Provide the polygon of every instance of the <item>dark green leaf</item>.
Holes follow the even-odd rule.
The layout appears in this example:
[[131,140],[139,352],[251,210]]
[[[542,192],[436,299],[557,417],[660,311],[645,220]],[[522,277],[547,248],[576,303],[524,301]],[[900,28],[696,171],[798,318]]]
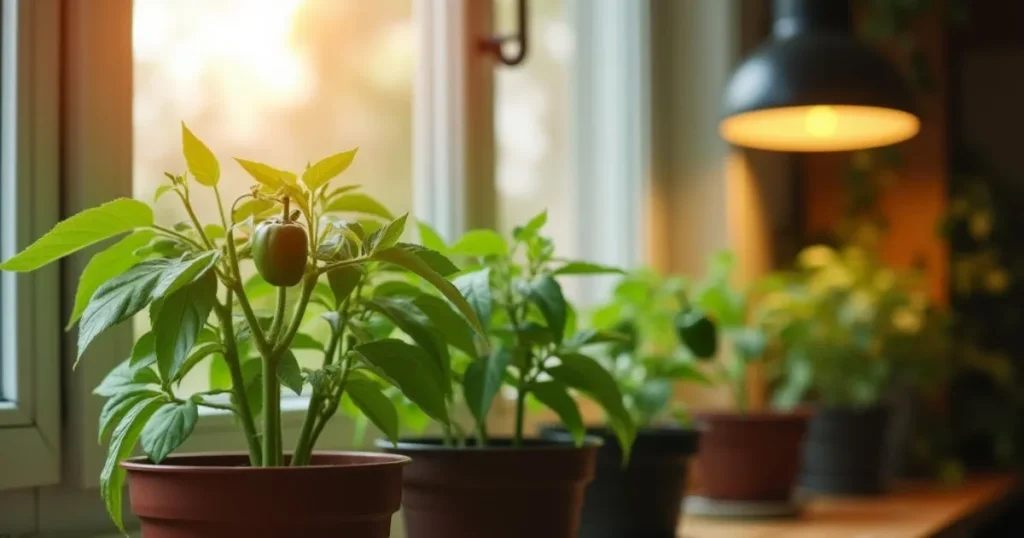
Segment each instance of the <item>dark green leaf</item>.
[[555,279],[547,275],[540,275],[530,283],[529,294],[530,300],[537,306],[544,318],[552,335],[556,342],[561,342],[563,336],[566,323],[567,314],[566,310],[567,306],[560,286]]
[[[261,360],[255,359],[251,359],[242,363],[241,367],[245,390],[246,399],[253,415],[257,415],[261,412],[263,403],[262,384],[262,367]],[[240,405],[233,393],[231,399],[232,403],[237,406]]]
[[220,253],[216,251],[210,251],[197,254],[188,254],[169,263],[165,269],[158,283],[152,293],[153,300],[172,294],[183,287],[199,280],[211,270],[219,258]]
[[619,268],[581,261],[572,261],[564,264],[553,272],[554,275],[589,275],[612,274],[624,274],[623,270]]
[[129,392],[153,382],[153,372],[148,367],[149,365],[137,363],[133,366],[131,358],[122,362],[112,370],[94,390],[93,395],[108,396],[123,392]]
[[433,418],[447,424],[448,416],[445,395],[444,380],[438,379],[431,359],[423,350],[416,346],[394,339],[385,339],[356,346],[353,351],[379,375],[395,386],[408,398],[414,402]]
[[694,309],[677,314],[675,321],[677,331],[681,340],[697,358],[706,359],[714,357],[717,351],[717,330],[714,324],[702,311]]
[[490,268],[485,268],[456,277],[452,282],[459,291],[485,329],[489,324],[492,316],[493,304],[493,299],[490,286]]
[[439,252],[422,246],[409,243],[397,243],[396,246],[413,253],[428,265],[432,269],[443,276],[447,277],[460,271],[460,269],[448,258]]
[[496,256],[504,256],[508,251],[508,245],[502,236],[493,230],[481,229],[477,230],[472,230],[466,233],[449,248],[449,253],[457,255],[484,257],[493,255]]
[[298,349],[308,349],[320,351],[324,351],[324,344],[312,336],[308,334],[300,332],[297,332],[288,348],[295,350]]
[[369,235],[366,240],[365,251],[370,254],[393,247],[398,243],[404,231],[405,225],[408,214],[404,214],[393,221],[388,222],[385,226]]
[[356,407],[393,443],[397,442],[399,428],[398,415],[394,405],[388,397],[384,395],[376,383],[366,380],[356,380],[350,379],[345,385],[345,393]]
[[164,380],[173,380],[179,378],[179,370],[188,357],[216,301],[217,279],[213,271],[207,271],[201,278],[172,293],[164,299],[153,321],[153,335],[158,367]]
[[286,350],[282,355],[277,364],[277,376],[280,382],[291,390],[297,395],[301,395],[303,384],[303,376],[295,356],[290,350]]
[[99,420],[99,431],[98,442],[103,443],[106,438],[110,436],[113,429],[117,426],[128,411],[141,401],[148,399],[162,399],[164,394],[152,389],[140,388],[136,390],[116,393],[109,397],[102,408]]
[[182,403],[166,403],[155,412],[146,424],[141,435],[142,448],[154,463],[160,463],[169,454],[180,446],[191,434],[198,419],[198,408],[195,402],[189,400]]
[[643,383],[634,395],[634,404],[638,410],[642,421],[646,423],[663,410],[668,404],[671,398],[673,391],[673,385],[671,381],[663,379],[655,379]]
[[442,335],[445,341],[450,345],[462,351],[472,358],[476,358],[477,354],[472,329],[465,320],[455,312],[447,302],[440,298],[432,295],[421,294],[413,300],[414,305],[429,318],[432,324]]
[[120,198],[97,207],[85,210],[59,223],[24,250],[0,264],[0,270],[16,272],[29,272],[91,245],[134,229],[153,225],[154,216],[151,208],[147,204],[133,199]]
[[327,212],[335,212],[356,213],[374,216],[390,220],[394,218],[390,211],[384,205],[367,195],[359,193],[349,193],[338,197],[330,201],[325,210]]
[[500,389],[506,370],[511,362],[511,354],[506,348],[495,348],[489,356],[480,358],[470,363],[463,377],[463,384],[466,402],[478,423],[486,423],[487,417],[494,398]]
[[[370,308],[382,314],[394,323],[401,331],[405,333],[429,355],[436,370],[435,374],[439,380],[446,380],[450,378],[450,359],[447,346],[440,332],[432,324],[429,318],[421,311],[410,300],[384,297],[378,297],[364,303]],[[450,386],[446,381],[443,385],[446,389]]]
[[629,453],[636,431],[633,421],[623,403],[623,397],[614,378],[594,359],[578,353],[567,353],[559,356],[562,364],[548,369],[548,373],[557,380],[572,388],[579,390],[598,403],[606,412],[610,425],[624,450],[624,457],[628,460]]
[[143,309],[152,299],[152,295],[169,264],[168,260],[156,259],[141,262],[120,275],[101,285],[93,296],[83,313],[78,340],[78,354],[79,358],[91,342],[103,331],[129,318]]
[[155,236],[155,232],[148,230],[139,230],[127,236],[91,258],[84,269],[79,279],[73,310],[67,325],[68,330],[79,319],[89,300],[100,285],[122,273],[141,261],[141,257],[136,255],[135,251],[146,244]]
[[129,456],[137,443],[144,426],[152,415],[160,407],[161,403],[158,399],[147,399],[139,402],[127,412],[112,433],[107,457],[100,476],[100,491],[110,516],[121,532],[125,532],[122,517],[122,501],[123,487],[126,471],[117,464]]
[[363,269],[357,266],[345,266],[328,272],[327,277],[337,305],[340,305],[357,287],[364,274]]
[[223,349],[218,342],[198,342],[192,349],[189,355],[179,368],[175,376],[171,381],[180,383],[183,378],[202,360],[214,354],[223,354]]
[[389,280],[380,283],[375,286],[372,293],[376,297],[390,297],[413,298],[423,294],[422,290],[414,285],[402,280]]
[[585,430],[580,412],[575,401],[568,393],[565,386],[555,380],[533,384],[529,389],[535,398],[558,415],[562,423],[570,433],[578,446],[582,445],[585,435]]

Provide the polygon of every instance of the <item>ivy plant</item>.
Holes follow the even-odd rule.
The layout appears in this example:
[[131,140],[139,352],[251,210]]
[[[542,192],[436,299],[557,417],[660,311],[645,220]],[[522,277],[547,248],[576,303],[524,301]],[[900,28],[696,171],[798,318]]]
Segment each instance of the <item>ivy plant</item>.
[[[151,205],[134,199],[118,199],[72,216],[0,266],[5,271],[31,271],[99,242],[120,238],[92,257],[81,275],[68,328],[78,323],[78,358],[102,332],[148,309],[151,330],[138,338],[131,353],[94,391],[107,400],[100,415],[99,438],[108,440],[109,452],[101,475],[101,492],[112,518],[121,529],[122,486],[126,474],[118,465],[139,444],[154,463],[160,463],[190,436],[203,408],[232,413],[242,429],[251,466],[306,465],[322,430],[340,406],[357,409],[393,441],[398,435],[398,414],[387,392],[397,390],[436,421],[449,423],[450,364],[442,331],[484,332],[479,316],[481,297],[471,295],[473,307],[447,278],[459,269],[438,251],[401,241],[407,216],[393,217],[385,207],[352,185],[332,186],[332,181],[349,167],[357,151],[340,152],[308,166],[300,175],[254,161],[234,159],[255,181],[250,190],[225,205],[220,189],[221,167],[211,150],[182,124],[182,141],[187,173],[166,175],[168,182],[157,190],[156,197],[173,196],[181,202],[189,220],[168,226],[156,223]],[[285,459],[281,437],[281,386],[297,394],[308,392],[309,405],[292,458]],[[182,393],[181,380],[200,364],[209,362],[211,389],[190,394]],[[218,209],[216,222],[203,223],[194,210],[196,196],[212,192]],[[395,285],[406,274],[437,291],[437,297],[404,297],[411,288]],[[438,326],[425,323],[404,306],[420,300]],[[301,368],[296,354],[319,355],[317,368]]]
[[688,420],[686,409],[680,401],[670,405],[675,384],[683,380],[709,386],[713,383],[696,362],[714,358],[718,347],[716,326],[699,306],[693,304],[688,295],[688,283],[683,277],[675,275],[663,277],[653,270],[645,269],[626,275],[616,286],[611,301],[595,310],[591,316],[591,325],[598,329],[621,335],[621,339],[604,344],[600,358],[612,374],[624,395],[627,407],[638,425],[649,426],[656,421],[671,418],[680,423]]
[[515,394],[515,422],[512,445],[522,447],[524,440],[524,422],[528,400],[533,400],[555,412],[578,443],[583,443],[585,429],[581,413],[573,394],[578,392],[596,402],[606,413],[609,425],[627,452],[635,436],[635,426],[615,379],[588,351],[590,346],[619,337],[606,331],[591,329],[577,330],[575,310],[566,299],[559,279],[571,276],[621,274],[619,269],[583,261],[565,259],[557,256],[552,240],[542,234],[548,213],[542,212],[521,226],[515,227],[509,240],[493,230],[471,230],[448,246],[429,227],[422,227],[423,243],[458,260],[466,267],[453,281],[483,324],[485,339],[475,345],[461,336],[450,335],[449,341],[460,357],[453,369],[459,390],[471,415],[472,430],[478,444],[485,447],[490,441],[486,420],[496,397],[504,386]]

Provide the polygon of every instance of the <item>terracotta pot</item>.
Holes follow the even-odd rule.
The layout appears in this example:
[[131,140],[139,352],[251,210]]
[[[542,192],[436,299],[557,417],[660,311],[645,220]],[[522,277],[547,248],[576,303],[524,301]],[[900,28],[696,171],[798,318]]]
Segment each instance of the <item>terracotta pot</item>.
[[584,489],[593,477],[600,440],[590,439],[579,449],[570,443],[534,440],[527,441],[524,447],[514,448],[508,439],[492,439],[487,447],[446,448],[439,439],[414,439],[400,442],[396,449],[386,442],[377,444],[386,450],[414,458],[403,476],[403,509],[407,538],[576,538]]
[[[587,487],[583,507],[579,538],[674,538],[677,532],[686,482],[689,458],[697,451],[700,434],[698,430],[673,427],[639,429],[628,466],[623,468],[621,447],[612,433],[602,428],[588,429],[588,434],[604,439],[604,444],[598,453],[596,479]],[[559,426],[542,429],[542,437],[559,440],[570,439],[568,432]]]
[[710,499],[748,501],[787,501],[791,499],[800,464],[801,447],[810,413],[801,411],[790,413],[697,413],[694,418],[703,428],[700,450],[696,463],[700,474],[702,495]]
[[886,462],[888,429],[890,414],[888,407],[877,406],[865,409],[827,408],[820,410],[811,421],[804,449],[803,465],[800,476],[800,485],[809,490],[825,493],[845,495],[876,495],[885,491],[888,478]]
[[143,538],[223,538],[231,536],[254,538],[300,537],[305,538],[385,538],[389,536],[391,517],[400,507],[402,471],[410,459],[397,455],[368,453],[321,452],[313,454],[310,467],[251,468],[245,454],[201,454],[172,456],[159,465],[150,464],[146,458],[134,458],[121,464],[127,470],[132,510],[141,519]]

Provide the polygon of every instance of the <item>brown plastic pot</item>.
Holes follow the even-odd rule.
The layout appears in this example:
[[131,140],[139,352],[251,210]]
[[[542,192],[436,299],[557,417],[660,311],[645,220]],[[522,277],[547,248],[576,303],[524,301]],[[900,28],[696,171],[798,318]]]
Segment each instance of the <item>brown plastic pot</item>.
[[512,447],[509,440],[492,439],[487,447],[446,448],[439,439],[413,439],[400,442],[396,448],[385,442],[378,442],[378,446],[392,452],[412,457],[413,461],[406,470],[403,479],[403,509],[407,538],[575,538],[578,530],[580,510],[586,485],[593,479],[599,440],[590,438],[581,448],[565,442],[530,440],[522,447]]
[[174,456],[155,466],[145,458],[134,458],[120,464],[127,470],[132,510],[141,519],[143,538],[222,538],[233,536],[252,538],[300,537],[305,538],[385,538],[389,536],[391,518],[401,504],[402,471],[409,459],[400,455],[346,452],[321,452],[313,454],[310,466],[292,467],[251,468],[245,454],[201,454]]
[[704,428],[696,464],[701,482],[701,493],[704,497],[720,500],[755,501],[786,501],[791,500],[800,465],[802,444],[810,414],[804,411],[788,413],[751,413],[747,414],[706,412],[695,414],[696,422]]

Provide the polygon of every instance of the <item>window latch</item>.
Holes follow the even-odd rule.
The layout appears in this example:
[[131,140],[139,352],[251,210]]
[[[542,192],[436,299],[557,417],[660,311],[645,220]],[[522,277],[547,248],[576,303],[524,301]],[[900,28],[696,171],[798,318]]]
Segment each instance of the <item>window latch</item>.
[[[501,36],[495,35],[481,40],[479,44],[480,50],[491,53],[505,66],[516,66],[523,62],[527,56],[528,46],[528,21],[527,0],[517,0],[517,21],[518,27],[515,34]],[[519,47],[511,54],[505,54],[505,43],[517,43]]]

